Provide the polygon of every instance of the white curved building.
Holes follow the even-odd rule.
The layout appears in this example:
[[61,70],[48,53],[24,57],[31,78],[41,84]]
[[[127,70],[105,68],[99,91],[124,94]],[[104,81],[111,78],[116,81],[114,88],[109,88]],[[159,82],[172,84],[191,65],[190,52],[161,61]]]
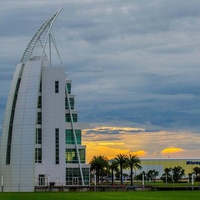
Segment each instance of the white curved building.
[[81,129],[85,126],[77,121],[78,116],[77,112],[74,108],[74,95],[71,94],[71,81],[66,79],[65,71],[61,64],[60,68],[52,66],[52,47],[56,50],[58,57],[61,61],[52,32],[52,26],[54,22],[61,10],[61,8],[43,24],[36,33],[28,45],[22,57],[21,61],[16,67],[7,102],[3,124],[0,148],[0,163],[1,191],[34,191],[35,187],[53,185],[57,186],[84,185],[89,185],[89,165],[85,165],[85,146],[81,145]]

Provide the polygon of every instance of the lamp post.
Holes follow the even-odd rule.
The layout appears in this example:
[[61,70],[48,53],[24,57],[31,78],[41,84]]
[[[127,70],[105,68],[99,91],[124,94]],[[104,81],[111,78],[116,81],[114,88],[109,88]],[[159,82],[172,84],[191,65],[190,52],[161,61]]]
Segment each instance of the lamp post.
[[95,190],[96,192],[96,173],[94,176],[94,180]]
[[94,191],[96,191],[97,178],[96,176],[97,172],[96,165],[95,167],[94,180]]
[[192,189],[193,191],[194,179],[194,174],[192,172]]
[[142,185],[144,191],[144,173],[142,173]]

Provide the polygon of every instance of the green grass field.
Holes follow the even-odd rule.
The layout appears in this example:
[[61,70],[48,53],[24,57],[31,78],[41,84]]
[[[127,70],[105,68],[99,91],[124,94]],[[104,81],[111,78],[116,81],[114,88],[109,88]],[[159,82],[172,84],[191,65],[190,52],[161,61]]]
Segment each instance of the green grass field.
[[200,193],[200,191],[161,191],[150,191],[146,192],[140,191],[137,192],[135,191],[131,192],[75,192],[68,192],[64,193],[60,192],[52,193],[0,193],[0,200],[182,200],[195,199],[199,199]]

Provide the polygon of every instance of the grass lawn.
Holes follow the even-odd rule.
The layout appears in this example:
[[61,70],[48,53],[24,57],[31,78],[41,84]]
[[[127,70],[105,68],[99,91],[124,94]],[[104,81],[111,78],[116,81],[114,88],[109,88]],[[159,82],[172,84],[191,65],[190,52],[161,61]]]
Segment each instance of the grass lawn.
[[0,193],[0,200],[65,200],[116,200],[134,200],[132,199],[139,200],[182,200],[195,199],[199,199],[200,193],[200,191],[143,191],[133,191],[129,192],[70,192],[62,193],[64,192],[46,193]]

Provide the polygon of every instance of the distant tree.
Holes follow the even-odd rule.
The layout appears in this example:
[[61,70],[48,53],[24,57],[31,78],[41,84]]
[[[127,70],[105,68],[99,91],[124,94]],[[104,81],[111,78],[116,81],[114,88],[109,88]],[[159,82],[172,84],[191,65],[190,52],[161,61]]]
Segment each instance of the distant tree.
[[124,180],[128,180],[127,179],[129,175],[127,173],[123,173],[123,176]]
[[166,175],[170,176],[171,168],[165,168],[164,171]]
[[115,176],[117,180],[120,180],[120,171],[118,171],[120,170],[116,171]]
[[173,168],[165,168],[164,171],[165,171],[161,178],[164,182],[168,182],[173,181],[178,182],[183,176],[185,171],[181,166],[177,166]]
[[133,184],[133,169],[142,169],[141,162],[138,156],[137,158],[137,155],[134,155],[128,154],[130,155],[126,158],[126,162],[127,164],[130,168],[130,173],[131,183],[131,187]]
[[166,168],[165,167],[164,172],[161,177],[160,179],[164,181],[162,182],[166,182],[166,183],[170,181],[172,181],[171,168]]
[[178,167],[175,167],[171,169],[173,176],[173,181],[177,182],[184,176],[185,172],[185,170],[180,166],[176,166]]
[[145,171],[142,171],[141,173],[135,176],[136,180],[142,180],[144,176],[144,181],[146,179],[146,175]]
[[195,176],[195,180],[198,181],[200,180],[200,167],[194,167],[193,169]]
[[123,170],[126,166],[127,156],[124,154],[120,154],[118,155],[113,159],[119,164],[120,168],[120,172],[121,184],[123,184]]
[[108,160],[105,156],[101,156],[101,155],[99,156],[94,156],[90,162],[91,168],[90,166],[91,171],[95,171],[97,180],[97,183],[99,183],[100,178],[100,174],[102,177],[104,173],[106,168],[108,167]]
[[155,183],[156,178],[159,174],[159,172],[155,170],[149,170],[147,173],[147,179],[149,180],[153,180]]
[[190,173],[188,174],[189,182],[193,181],[192,180],[192,173]]

